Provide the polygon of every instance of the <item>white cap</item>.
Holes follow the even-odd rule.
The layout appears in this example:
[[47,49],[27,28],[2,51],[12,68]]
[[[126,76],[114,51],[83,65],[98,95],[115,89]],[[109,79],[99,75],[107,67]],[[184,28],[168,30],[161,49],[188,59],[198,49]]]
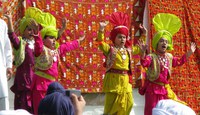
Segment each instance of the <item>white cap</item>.
[[0,111],[0,115],[33,115],[31,114],[27,111],[23,109],[19,109],[17,110],[4,110]]

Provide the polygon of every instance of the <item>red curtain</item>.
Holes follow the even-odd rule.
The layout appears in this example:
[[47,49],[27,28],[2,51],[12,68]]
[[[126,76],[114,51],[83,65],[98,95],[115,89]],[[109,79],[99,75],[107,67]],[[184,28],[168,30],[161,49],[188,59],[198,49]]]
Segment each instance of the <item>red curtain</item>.
[[[13,23],[15,31],[19,36],[19,23],[24,14],[24,10],[29,7],[36,7],[46,12],[49,12],[55,16],[57,20],[57,28],[61,27],[61,21],[64,16],[70,21],[67,25],[66,30],[62,37],[59,41],[61,43],[75,39],[86,31],[86,38],[79,49],[69,52],[61,59],[62,63],[59,67],[59,81],[65,88],[76,89],[80,89],[84,92],[101,92],[102,85],[102,81],[105,73],[105,69],[103,65],[105,58],[102,53],[98,48],[96,41],[98,28],[100,20],[108,20],[110,14],[115,11],[127,12],[130,16],[131,22],[130,31],[130,35],[133,40],[133,44],[136,44],[138,39],[140,36],[140,31],[138,28],[139,24],[142,23],[143,17],[143,13],[145,4],[145,0],[72,0],[35,0],[11,0],[4,2],[0,2],[1,7],[0,9],[1,13],[6,12],[11,13],[13,17]],[[132,69],[134,74],[132,78],[133,80],[133,87],[137,87],[136,81],[140,75],[140,66],[136,65],[139,61],[139,56],[134,55],[134,60],[132,63]],[[106,28],[105,34],[106,42],[110,43],[109,37],[109,33],[113,26],[109,24]]]
[[[57,28],[61,27],[61,21],[63,17],[66,17],[69,21],[65,32],[62,37],[59,41],[61,43],[75,39],[76,39],[82,34],[86,31],[86,38],[81,45],[80,49],[69,52],[61,59],[62,63],[59,73],[60,73],[59,80],[64,86],[64,87],[74,89],[74,88],[83,90],[81,92],[101,92],[103,78],[105,73],[105,69],[103,65],[105,58],[102,53],[98,48],[98,45],[96,41],[99,24],[101,20],[108,20],[111,13],[115,11],[119,11],[127,13],[130,15],[131,22],[130,33],[132,39],[135,44],[140,35],[135,35],[135,32],[139,32],[138,27],[139,23],[141,23],[142,19],[145,0],[72,0],[74,1],[68,0],[26,0],[26,7],[34,6],[46,12],[49,12],[55,16],[57,20]],[[133,80],[134,81],[139,77],[140,73],[140,67],[134,66],[139,62],[139,57],[135,55],[135,60],[132,64],[132,69],[134,73]],[[111,43],[109,39],[109,35],[111,28],[112,30],[112,25],[109,24],[106,28],[105,32],[106,42]],[[135,82],[133,82],[133,87],[135,86]]]

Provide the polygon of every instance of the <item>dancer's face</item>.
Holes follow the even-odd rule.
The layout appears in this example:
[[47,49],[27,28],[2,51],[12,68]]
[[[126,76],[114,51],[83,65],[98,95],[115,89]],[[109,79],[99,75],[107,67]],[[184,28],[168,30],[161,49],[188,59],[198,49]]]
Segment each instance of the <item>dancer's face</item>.
[[55,48],[55,44],[56,38],[52,36],[46,36],[43,40],[44,45],[50,49],[54,50]]
[[33,35],[34,33],[33,29],[31,29],[28,25],[24,31],[23,35],[22,36],[27,39],[31,39],[29,40],[33,39]]
[[117,34],[116,38],[115,39],[115,46],[118,47],[124,47],[124,46],[126,42],[126,36],[123,34]]
[[157,52],[161,53],[161,54],[166,52],[168,45],[168,40],[164,38],[161,38],[158,43],[157,46]]

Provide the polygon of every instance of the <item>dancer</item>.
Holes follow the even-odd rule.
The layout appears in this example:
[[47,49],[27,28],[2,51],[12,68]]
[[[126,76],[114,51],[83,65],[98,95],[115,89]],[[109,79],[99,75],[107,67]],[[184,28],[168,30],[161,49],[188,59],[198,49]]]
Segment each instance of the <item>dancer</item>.
[[10,41],[8,37],[8,29],[5,21],[1,19],[0,20],[0,31],[1,29],[0,33],[1,37],[0,38],[1,39],[0,42],[0,68],[1,72],[0,77],[0,110],[9,110],[9,106],[8,91],[8,84],[7,79],[9,80],[11,78],[12,74],[12,49]]
[[[27,9],[25,13],[29,14],[31,18],[32,14],[31,16],[32,12],[34,15],[37,14],[37,18],[33,18],[43,27],[39,34],[39,26],[37,25],[34,26],[35,50],[35,72],[34,76],[32,89],[33,91],[33,98],[34,114],[37,114],[39,104],[42,98],[44,98],[46,92],[49,84],[57,80],[58,76],[58,68],[60,60],[59,58],[66,54],[66,52],[73,50],[79,47],[80,41],[84,40],[85,36],[81,36],[79,39],[64,43],[58,46],[56,44],[56,40],[58,36],[58,32],[56,28],[56,20],[54,16],[49,13],[42,12],[42,11],[36,8],[32,7],[31,7]],[[41,32],[41,37],[40,35]]]
[[[105,97],[104,114],[107,115],[107,114],[112,115],[129,115],[131,111],[133,104],[132,90],[132,86],[129,82],[130,78],[128,77],[132,75],[131,70],[131,53],[135,54],[140,52],[140,48],[136,46],[131,47],[130,40],[128,39],[129,33],[129,17],[127,14],[120,12],[116,12],[111,15],[110,21],[114,26],[114,27],[111,31],[110,35],[110,39],[114,45],[110,45],[104,42],[104,35],[103,33],[105,26],[109,23],[105,22],[100,22],[100,26],[98,36],[98,42],[100,42],[99,48],[103,51],[103,53],[106,57],[106,74],[103,83],[103,92],[105,92]],[[146,33],[146,28],[144,28],[141,24],[140,26],[140,27],[143,32],[143,36],[139,39],[145,39]]]
[[32,26],[30,22],[34,21],[35,20],[26,16],[28,15],[26,15],[21,19],[19,28],[21,36],[17,36],[15,32],[14,31],[12,23],[12,17],[10,14],[6,14],[4,15],[8,20],[8,32],[11,43],[12,42],[14,50],[14,63],[16,67],[16,72],[13,86],[11,87],[11,91],[15,94],[14,97],[14,108],[15,110],[20,109],[24,109],[31,113],[33,113],[32,101],[31,94],[31,89],[30,89],[32,81],[33,76],[34,58],[34,44],[35,42],[33,36],[33,30]]
[[139,42],[139,45],[143,53],[142,52],[141,59],[141,64],[143,67],[147,67],[146,78],[146,80],[144,86],[139,89],[139,93],[143,95],[145,94],[145,109],[144,114],[147,115],[152,115],[152,109],[155,107],[159,100],[167,99],[171,99],[181,103],[186,104],[186,103],[178,99],[176,95],[171,89],[168,81],[171,75],[171,68],[174,67],[183,65],[188,59],[192,53],[194,53],[196,46],[194,43],[191,43],[191,47],[189,51],[184,55],[180,59],[176,57],[173,57],[172,54],[171,54],[166,51],[173,50],[172,38],[174,34],[178,32],[181,26],[181,22],[179,18],[176,15],[167,13],[158,13],[153,19],[153,23],[155,28],[157,32],[153,37],[152,46],[155,51],[155,52],[150,54],[146,56],[145,52],[147,47],[147,45],[145,45],[141,42]]

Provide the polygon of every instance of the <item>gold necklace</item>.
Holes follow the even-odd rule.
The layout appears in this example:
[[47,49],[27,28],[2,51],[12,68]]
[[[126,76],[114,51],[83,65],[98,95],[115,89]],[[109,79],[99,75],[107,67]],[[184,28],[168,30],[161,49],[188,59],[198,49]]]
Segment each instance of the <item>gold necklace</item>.
[[124,60],[127,58],[126,53],[126,48],[122,47],[123,48],[117,48],[116,46],[117,51],[119,51],[122,58]]
[[54,62],[58,61],[57,60],[56,54],[57,54],[56,50],[51,50],[51,54],[52,52]]

